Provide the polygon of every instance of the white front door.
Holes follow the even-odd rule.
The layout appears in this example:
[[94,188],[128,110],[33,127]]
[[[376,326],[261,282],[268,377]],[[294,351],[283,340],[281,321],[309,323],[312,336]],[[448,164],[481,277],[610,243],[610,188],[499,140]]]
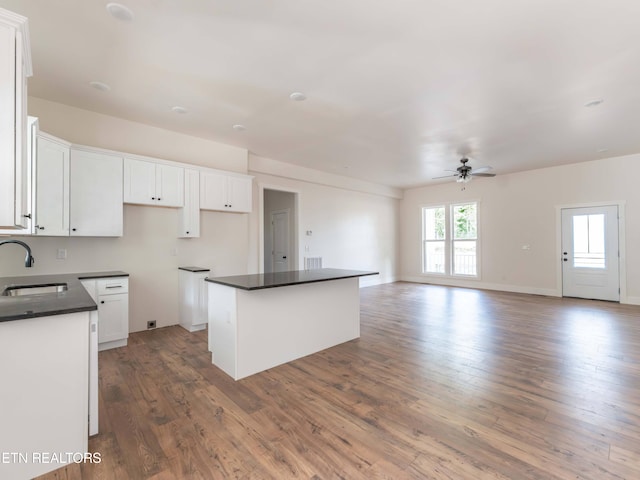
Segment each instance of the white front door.
[[273,272],[281,272],[290,270],[289,265],[289,238],[290,234],[289,229],[289,210],[276,211],[271,214],[273,246],[272,258],[273,264]]
[[618,206],[614,205],[605,206],[561,209],[562,235],[562,270],[563,296],[614,301],[620,301],[619,256],[618,229]]

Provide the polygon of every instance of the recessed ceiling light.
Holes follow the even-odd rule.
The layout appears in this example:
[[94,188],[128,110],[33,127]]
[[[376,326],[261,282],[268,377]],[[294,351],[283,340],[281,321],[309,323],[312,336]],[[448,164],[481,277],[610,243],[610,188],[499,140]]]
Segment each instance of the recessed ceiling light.
[[307,99],[306,95],[300,92],[294,92],[290,94],[289,98],[294,101],[303,101]]
[[597,150],[597,153],[604,153],[609,151],[609,149],[607,148],[602,148]]
[[102,82],[96,81],[92,81],[88,83],[90,84],[89,85],[97,90],[101,91],[106,92],[111,90],[111,87],[107,84]]
[[232,126],[233,129],[237,131],[241,132],[246,130],[246,126],[245,126],[241,124],[236,124]]
[[189,111],[185,108],[180,106],[175,106],[170,109],[175,113],[181,114],[185,114]]
[[127,7],[118,3],[111,2],[106,5],[107,11],[115,18],[122,21],[132,21],[134,17],[133,12]]
[[594,99],[596,100],[592,100],[584,104],[585,107],[594,107],[599,105],[603,103],[605,101],[602,99]]

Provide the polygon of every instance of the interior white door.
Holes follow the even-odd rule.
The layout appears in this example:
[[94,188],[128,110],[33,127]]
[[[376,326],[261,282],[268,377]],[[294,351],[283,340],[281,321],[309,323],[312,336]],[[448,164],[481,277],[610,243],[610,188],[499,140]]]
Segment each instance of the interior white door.
[[273,258],[273,272],[281,272],[290,270],[289,265],[290,265],[289,240],[290,233],[289,228],[289,210],[272,211],[271,218],[273,244],[272,260]]
[[614,301],[620,301],[618,222],[618,206],[614,205],[605,206],[561,209],[562,234],[563,296]]

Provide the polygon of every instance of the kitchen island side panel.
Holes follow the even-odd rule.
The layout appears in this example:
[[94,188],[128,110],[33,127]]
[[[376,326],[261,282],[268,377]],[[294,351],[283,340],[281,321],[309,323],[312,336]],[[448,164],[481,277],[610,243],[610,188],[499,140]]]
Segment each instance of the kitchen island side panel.
[[209,321],[208,336],[209,349],[212,353],[212,363],[236,380],[236,369],[237,363],[236,359],[237,349],[236,344],[237,316],[236,297],[237,289],[219,284],[208,283],[208,317]]
[[359,278],[348,278],[325,282],[290,286],[265,290],[251,291],[237,290],[238,319],[237,328],[237,378],[242,378],[356,338],[360,337],[359,300]]

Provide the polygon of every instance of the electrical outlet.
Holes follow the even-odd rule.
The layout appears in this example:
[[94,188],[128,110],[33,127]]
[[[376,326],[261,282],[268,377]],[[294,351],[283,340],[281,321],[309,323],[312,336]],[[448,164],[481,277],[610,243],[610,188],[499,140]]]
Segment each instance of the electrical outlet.
[[57,251],[56,258],[59,259],[63,260],[67,258],[67,250],[62,248],[58,248]]
[[154,320],[147,322],[147,329],[155,329],[156,327],[156,321]]

